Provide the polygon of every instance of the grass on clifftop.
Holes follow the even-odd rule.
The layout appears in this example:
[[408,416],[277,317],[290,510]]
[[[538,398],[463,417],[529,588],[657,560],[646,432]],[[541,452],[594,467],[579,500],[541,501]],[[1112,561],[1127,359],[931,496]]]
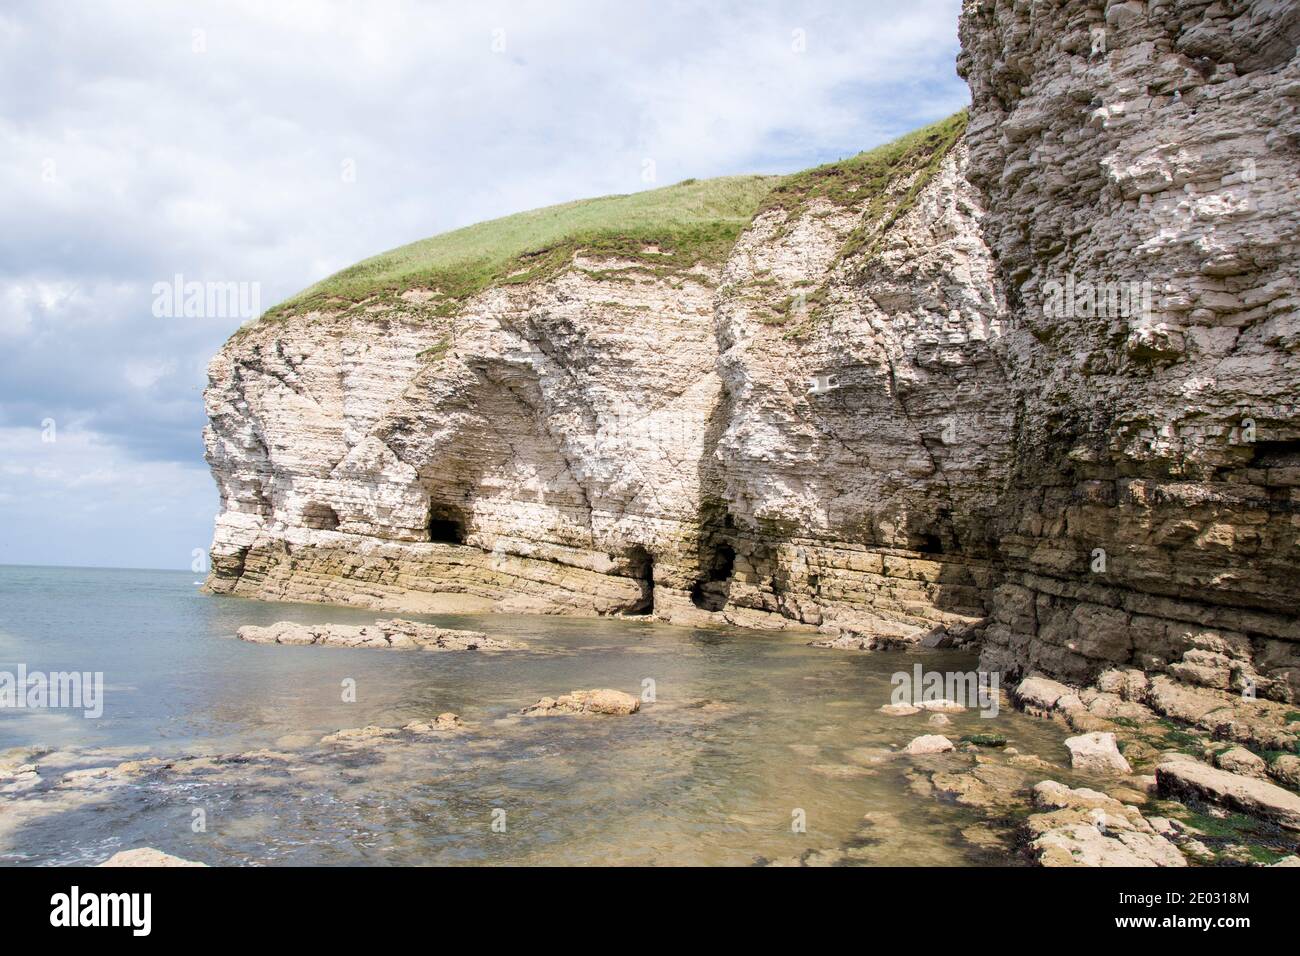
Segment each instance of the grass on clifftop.
[[[902,176],[923,168],[931,173],[964,132],[967,124],[967,111],[963,110],[952,116],[903,136],[896,140],[847,159],[788,175],[768,193],[760,211],[776,208],[794,208],[820,198],[841,206],[860,203],[867,197],[877,208],[869,208],[866,215],[870,219],[883,210],[890,184]],[[912,195],[920,190],[916,188],[908,191]]]
[[703,180],[687,180],[676,185],[632,194],[580,200],[500,218],[421,240],[362,261],[322,281],[275,307],[268,315],[353,303],[383,293],[397,293],[416,287],[438,290],[443,297],[438,304],[450,312],[464,299],[494,285],[532,281],[566,265],[576,251],[635,259],[654,271],[688,269],[698,263],[721,263],[778,177],[738,176]]
[[[701,264],[720,265],[756,214],[776,208],[792,210],[820,198],[842,206],[868,202],[863,228],[878,237],[909,208],[966,128],[967,113],[963,112],[848,159],[785,176],[740,176],[684,181],[672,186],[637,193],[580,200],[503,217],[414,242],[363,261],[341,271],[268,310],[265,318],[274,319],[316,308],[337,309],[418,288],[434,290],[438,296],[427,306],[440,315],[456,314],[464,300],[492,286],[529,282],[549,277],[568,266],[576,252],[635,260],[645,272],[663,276]],[[866,231],[851,236],[840,256],[860,250],[871,238]],[[902,197],[888,188],[899,178],[921,172]]]

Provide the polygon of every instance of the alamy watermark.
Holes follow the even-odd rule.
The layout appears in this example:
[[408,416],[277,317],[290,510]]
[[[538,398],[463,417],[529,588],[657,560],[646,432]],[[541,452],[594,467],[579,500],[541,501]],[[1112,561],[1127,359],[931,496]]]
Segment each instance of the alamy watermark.
[[925,671],[918,662],[910,672],[896,672],[891,677],[892,691],[890,704],[919,706],[925,703],[946,701],[979,711],[981,717],[996,717],[999,709],[999,693],[1000,675],[996,672],[975,671],[957,672]]
[[36,710],[57,709],[82,710],[85,718],[94,719],[102,717],[104,698],[103,692],[104,678],[103,672],[54,672],[28,671],[26,665],[20,663],[16,671],[0,670],[0,709],[31,709]]
[[177,273],[170,282],[164,281],[155,282],[152,287],[153,302],[152,311],[154,316],[160,318],[231,318],[245,320],[256,318],[261,314],[261,295],[260,282],[236,281],[186,281],[182,274]]

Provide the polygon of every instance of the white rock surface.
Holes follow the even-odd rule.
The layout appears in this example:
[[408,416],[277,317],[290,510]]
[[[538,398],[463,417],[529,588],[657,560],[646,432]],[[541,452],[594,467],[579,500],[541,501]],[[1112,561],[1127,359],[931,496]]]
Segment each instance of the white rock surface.
[[1070,752],[1072,768],[1079,771],[1106,774],[1132,774],[1132,768],[1118,749],[1115,734],[1108,732],[1094,732],[1066,739],[1064,743]]
[[103,867],[207,867],[204,863],[186,860],[163,852],[153,848],[146,847],[117,852],[98,866]]
[[640,710],[640,699],[627,693],[610,689],[576,690],[557,698],[545,697],[521,712],[525,716],[604,715],[627,716]]
[[316,645],[355,648],[414,649],[429,651],[474,650],[510,650],[524,648],[524,644],[516,641],[489,637],[482,632],[442,628],[432,625],[392,618],[361,626],[329,624],[303,625],[285,621],[266,626],[246,625],[238,628],[237,637],[246,642],[297,646]]
[[912,755],[922,755],[942,753],[954,750],[955,746],[947,737],[940,735],[923,735],[915,738],[907,744],[903,752]]
[[1194,797],[1271,821],[1286,829],[1300,831],[1300,796],[1265,780],[1231,773],[1182,755],[1172,755],[1157,767],[1156,774],[1160,795],[1167,797]]

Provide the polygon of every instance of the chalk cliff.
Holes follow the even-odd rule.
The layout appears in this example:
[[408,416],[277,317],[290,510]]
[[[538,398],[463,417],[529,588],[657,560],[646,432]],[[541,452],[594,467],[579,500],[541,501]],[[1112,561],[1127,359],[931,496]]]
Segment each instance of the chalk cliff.
[[972,86],[972,110],[867,154],[793,176],[688,183],[513,217],[379,256],[297,297],[235,335],[210,366],[208,457],[221,494],[208,587],[217,592],[419,611],[459,607],[589,614],[652,614],[667,620],[806,629],[866,648],[956,634],[981,637],[988,666],[1082,680],[1121,664],[1223,689],[1252,685],[1278,701],[1300,698],[1300,627],[1295,610],[1300,504],[1296,278],[1300,212],[1300,30],[1295,3],[1029,3],[969,0],[962,15],[960,71]]

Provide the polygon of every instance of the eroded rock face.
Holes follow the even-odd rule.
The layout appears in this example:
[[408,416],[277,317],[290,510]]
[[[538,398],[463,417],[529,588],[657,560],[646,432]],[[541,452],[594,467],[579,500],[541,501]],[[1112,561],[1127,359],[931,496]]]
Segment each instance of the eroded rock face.
[[256,323],[233,338],[209,368],[207,454],[222,496],[207,587],[216,592],[422,611],[489,609],[596,614],[647,613],[682,623],[725,622],[751,627],[817,628],[871,645],[916,641],[934,630],[980,622],[993,583],[991,516],[1010,453],[1011,417],[997,358],[1002,303],[979,227],[981,210],[955,124],[899,161],[883,186],[867,179],[831,199],[819,191],[783,197],[760,212],[721,267],[652,271],[642,262],[576,257],[554,278],[487,290],[449,319],[418,289],[396,298]]
[[[981,201],[965,179],[966,151],[959,143],[934,166],[899,176],[885,203],[835,202],[819,196],[760,214],[739,241],[727,265],[717,307],[719,367],[729,403],[715,451],[732,533],[724,536],[735,552],[735,571],[724,594],[730,606],[766,610],[845,633],[842,639],[880,646],[980,619],[993,583],[991,519],[1009,462],[1013,415],[999,360],[1003,307],[991,259],[981,236]],[[921,189],[910,206],[905,198],[914,186]]]
[[966,0],[960,28],[963,47],[958,66],[972,87],[969,176],[986,198],[985,232],[1007,290],[1009,312],[1003,338],[1006,373],[1018,408],[1015,467],[997,533],[1007,579],[996,593],[984,664],[1008,670],[1035,669],[1080,682],[1115,664],[1171,671],[1187,682],[1286,700],[1300,697],[1300,624],[1295,613],[1300,493],[1300,314],[1297,310],[1300,172],[1300,8],[1293,1],[1022,3],[1011,0]]

